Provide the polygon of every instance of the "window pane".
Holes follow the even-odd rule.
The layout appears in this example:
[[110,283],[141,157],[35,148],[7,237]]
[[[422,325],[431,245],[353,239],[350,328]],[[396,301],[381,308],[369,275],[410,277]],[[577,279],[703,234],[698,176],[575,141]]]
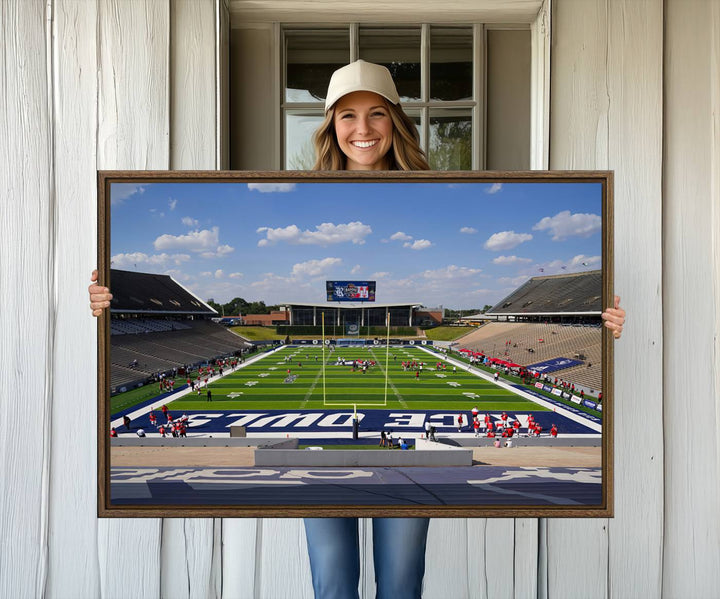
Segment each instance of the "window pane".
[[286,48],[286,88],[284,96],[286,102],[305,102],[324,101],[332,72],[350,62],[349,29],[340,30],[304,31],[288,31],[285,38]]
[[315,154],[312,139],[312,135],[323,120],[324,115],[319,113],[306,112],[287,113],[285,120],[285,170],[311,170],[315,161]]
[[430,111],[429,129],[430,133],[428,156],[430,167],[434,170],[470,170],[472,166],[472,135],[471,114],[469,110],[436,109]]
[[404,112],[408,115],[415,125],[420,139],[420,144],[421,148],[425,148],[426,146],[423,134],[423,130],[421,124],[421,118],[420,109],[411,109],[404,108]]
[[472,67],[473,55],[473,37],[471,28],[441,28],[431,27],[430,54],[430,100],[448,101],[463,100],[471,100],[473,96],[473,71]]
[[420,49],[421,31],[419,27],[411,28],[385,29],[359,28],[359,57],[364,60],[386,66],[390,71],[392,75],[402,102],[417,100],[421,100],[421,53]]

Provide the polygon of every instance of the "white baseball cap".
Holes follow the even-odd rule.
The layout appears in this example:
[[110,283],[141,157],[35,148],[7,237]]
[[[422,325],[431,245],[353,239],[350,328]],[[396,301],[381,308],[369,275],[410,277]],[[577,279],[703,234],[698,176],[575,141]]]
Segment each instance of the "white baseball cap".
[[336,70],[333,74],[329,83],[325,105],[326,112],[343,96],[356,91],[369,91],[381,95],[393,104],[398,104],[400,99],[395,84],[389,71],[385,66],[358,60]]

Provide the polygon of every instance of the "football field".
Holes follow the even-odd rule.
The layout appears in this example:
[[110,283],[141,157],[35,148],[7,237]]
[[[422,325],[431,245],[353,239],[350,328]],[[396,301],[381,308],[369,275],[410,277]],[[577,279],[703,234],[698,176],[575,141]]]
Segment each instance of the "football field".
[[[469,411],[475,405],[481,411],[545,411],[542,407],[488,380],[445,361],[443,356],[410,346],[392,347],[388,350],[385,346],[339,347],[333,351],[317,346],[288,346],[267,355],[209,384],[214,409],[231,410],[306,410],[336,408],[389,409]],[[191,393],[173,402],[175,411],[207,410],[206,391],[203,387],[200,394]],[[375,363],[365,368],[351,365],[352,361]],[[416,365],[403,370],[403,362]]]
[[[473,435],[471,410],[476,406],[480,414],[481,432],[485,432],[484,415],[488,414],[493,425],[501,423],[502,412],[507,414],[509,423],[519,420],[521,433],[527,433],[531,413],[547,436],[552,425],[556,425],[561,435],[600,437],[602,425],[600,420],[503,379],[495,382],[491,374],[435,351],[412,345],[386,347],[382,345],[324,348],[319,344],[285,346],[251,357],[232,371],[215,376],[197,392],[183,386],[175,392],[161,395],[145,401],[128,413],[135,429],[142,427],[149,436],[160,435],[149,421],[149,412],[167,404],[172,416],[188,415],[190,436],[229,436],[233,426],[244,426],[248,436],[287,437],[335,443],[352,437],[355,414],[359,422],[360,437],[379,438],[381,429],[422,436],[428,423],[443,437]],[[111,421],[121,436],[135,434],[121,425],[123,412],[115,412]],[[463,427],[459,430],[456,418],[463,414]]]

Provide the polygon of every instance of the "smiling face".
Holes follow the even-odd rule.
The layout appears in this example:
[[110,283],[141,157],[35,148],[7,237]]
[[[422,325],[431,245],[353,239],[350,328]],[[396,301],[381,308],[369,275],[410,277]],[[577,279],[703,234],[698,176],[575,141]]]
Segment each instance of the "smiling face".
[[346,157],[346,170],[384,170],[388,168],[389,162],[386,156],[391,149],[393,126],[386,101],[378,94],[366,91],[356,91],[348,94],[339,99],[335,106],[334,119],[334,126],[339,146]]

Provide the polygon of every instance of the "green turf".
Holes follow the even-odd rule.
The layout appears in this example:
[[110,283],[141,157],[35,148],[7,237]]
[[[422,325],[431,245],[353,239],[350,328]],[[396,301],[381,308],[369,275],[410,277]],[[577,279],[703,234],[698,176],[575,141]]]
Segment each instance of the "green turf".
[[[152,383],[147,385],[114,395],[110,399],[110,407],[111,415],[129,409],[134,406],[159,395],[162,393],[159,389],[159,383]],[[176,378],[176,387],[185,384],[186,376]],[[195,379],[197,374],[193,373],[190,378]]]
[[440,326],[425,330],[426,339],[436,341],[451,341],[463,336],[472,331],[475,330],[475,327],[463,326],[464,327],[450,326]]
[[[498,386],[491,382],[459,369],[454,373],[450,364],[445,371],[435,371],[435,364],[442,359],[417,348],[391,348],[386,392],[385,372],[388,367],[385,360],[385,348],[339,348],[333,354],[326,350],[324,382],[322,368],[322,349],[314,346],[302,347],[286,347],[238,370],[211,384],[212,402],[206,402],[206,393],[188,395],[175,401],[176,408],[184,411],[213,409],[236,410],[317,410],[331,407],[349,409],[356,404],[358,409],[467,410],[476,405],[481,410],[542,411],[540,406]],[[334,364],[338,358],[375,360],[377,365],[369,368],[366,374],[359,370],[353,372],[351,367]],[[424,362],[425,366],[417,379],[414,371],[402,371],[402,360]],[[298,377],[291,383],[284,382],[289,373]]]
[[236,326],[229,329],[242,337],[251,341],[264,340],[280,340],[285,339],[285,335],[280,335],[275,332],[275,327],[251,326]]

